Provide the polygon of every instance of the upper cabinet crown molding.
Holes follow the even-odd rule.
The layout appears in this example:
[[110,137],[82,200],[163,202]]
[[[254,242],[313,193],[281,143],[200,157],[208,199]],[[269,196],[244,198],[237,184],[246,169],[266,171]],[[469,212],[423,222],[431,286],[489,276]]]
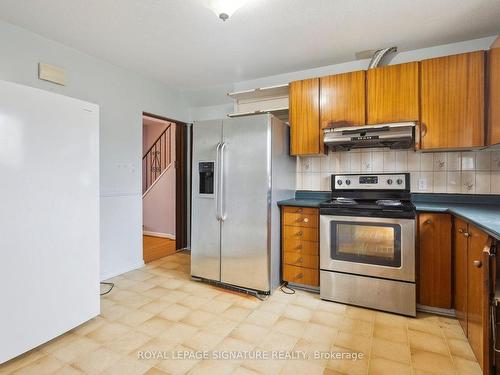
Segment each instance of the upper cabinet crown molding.
[[419,62],[412,62],[408,63],[386,66],[367,70],[367,124],[373,124],[412,121],[419,121]]
[[483,147],[484,145],[484,51],[473,52],[425,60],[421,62],[421,136],[420,141],[421,149],[449,149]]
[[320,95],[321,121],[321,128],[347,126],[364,125],[366,116],[365,107],[366,109],[366,102],[365,85],[366,75],[365,71],[357,71],[323,77],[320,80]]
[[319,91],[319,78],[313,78],[304,80],[291,82],[289,86],[289,115],[291,131],[290,149],[292,155],[303,155],[318,154],[323,151],[323,139],[319,123],[320,116]]

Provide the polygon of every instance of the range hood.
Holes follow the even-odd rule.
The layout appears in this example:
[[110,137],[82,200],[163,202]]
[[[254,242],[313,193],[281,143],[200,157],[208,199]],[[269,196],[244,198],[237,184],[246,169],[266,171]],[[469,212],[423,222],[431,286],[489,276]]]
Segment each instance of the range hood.
[[415,134],[416,122],[402,122],[400,123],[392,123],[362,126],[329,128],[324,129],[324,144],[334,151],[341,151],[359,148],[366,148],[387,147],[393,149],[409,149],[414,147],[415,141]]

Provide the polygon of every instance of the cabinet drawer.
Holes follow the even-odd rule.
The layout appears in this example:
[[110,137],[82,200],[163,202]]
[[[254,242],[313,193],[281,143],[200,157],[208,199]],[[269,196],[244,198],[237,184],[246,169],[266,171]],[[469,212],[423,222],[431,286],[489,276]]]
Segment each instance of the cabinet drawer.
[[303,227],[318,228],[318,215],[315,213],[311,214],[305,213],[289,213],[285,212],[283,219],[284,225],[288,225],[292,226]]
[[284,207],[283,208],[283,213],[302,214],[314,215],[318,215],[318,209],[316,208],[304,207],[286,206]]
[[283,240],[290,239],[301,240],[317,242],[318,240],[318,228],[314,228],[298,227],[285,225],[283,228]]
[[301,254],[319,256],[319,246],[318,242],[305,241],[298,239],[289,238],[285,240],[283,246],[283,252],[287,252]]
[[283,267],[283,278],[285,281],[307,285],[312,286],[319,286],[319,274],[318,270],[311,269],[305,268],[284,264]]
[[289,265],[293,265],[317,270],[319,263],[319,257],[312,255],[305,255],[298,253],[284,252],[284,263]]

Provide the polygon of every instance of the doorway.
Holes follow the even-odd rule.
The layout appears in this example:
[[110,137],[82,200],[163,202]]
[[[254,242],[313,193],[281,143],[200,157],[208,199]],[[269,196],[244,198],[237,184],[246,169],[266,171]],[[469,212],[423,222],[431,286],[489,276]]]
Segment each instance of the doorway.
[[187,198],[189,194],[187,180],[188,173],[187,156],[187,124],[148,113],[143,113],[143,140],[142,177],[143,211],[143,258],[146,263],[172,254],[187,247],[187,223],[188,219]]

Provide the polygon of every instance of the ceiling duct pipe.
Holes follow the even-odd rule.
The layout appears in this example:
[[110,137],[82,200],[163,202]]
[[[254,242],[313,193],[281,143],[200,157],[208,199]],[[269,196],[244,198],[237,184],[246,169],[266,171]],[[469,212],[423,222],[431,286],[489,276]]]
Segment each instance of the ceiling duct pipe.
[[368,69],[372,69],[378,67],[381,63],[383,58],[392,53],[398,52],[397,51],[397,47],[393,46],[395,47],[391,47],[383,49],[377,50],[373,55],[369,64]]

